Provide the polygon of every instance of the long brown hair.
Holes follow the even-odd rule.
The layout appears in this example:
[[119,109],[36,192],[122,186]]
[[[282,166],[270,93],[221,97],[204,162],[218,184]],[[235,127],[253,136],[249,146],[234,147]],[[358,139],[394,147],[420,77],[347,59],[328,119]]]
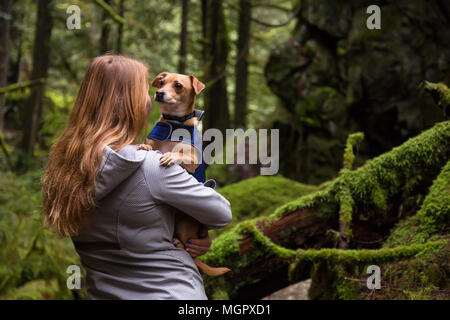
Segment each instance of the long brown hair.
[[93,194],[97,174],[105,147],[109,146],[116,151],[129,144],[135,143],[146,123],[146,107],[148,87],[147,67],[142,63],[127,57],[109,54],[95,58],[89,67],[83,79],[66,127],[62,134],[52,146],[46,171],[42,179],[44,208],[44,223],[46,227],[59,233],[68,236],[77,235],[86,216],[97,205]]

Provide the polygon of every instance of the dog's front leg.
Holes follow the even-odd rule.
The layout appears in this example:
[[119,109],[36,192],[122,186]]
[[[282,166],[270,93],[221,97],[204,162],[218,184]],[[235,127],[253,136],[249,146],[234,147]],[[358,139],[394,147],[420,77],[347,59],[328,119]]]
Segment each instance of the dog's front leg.
[[195,162],[190,155],[184,153],[176,152],[168,152],[164,154],[163,154],[160,159],[160,165],[167,166],[171,166],[174,164],[179,164],[189,172],[191,173],[195,172],[196,169],[198,165]]
[[148,151],[153,150],[152,146],[147,144],[140,144],[137,146],[137,150],[146,150]]

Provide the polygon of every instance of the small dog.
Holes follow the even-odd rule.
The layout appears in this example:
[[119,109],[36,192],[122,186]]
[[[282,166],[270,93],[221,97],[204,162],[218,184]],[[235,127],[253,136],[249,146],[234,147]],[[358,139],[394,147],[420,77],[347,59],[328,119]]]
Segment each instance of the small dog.
[[[176,163],[179,164],[195,177],[198,181],[203,182],[208,186],[214,187],[216,183],[212,180],[205,181],[205,169],[202,157],[202,145],[197,125],[203,115],[203,111],[195,110],[196,97],[206,86],[192,75],[185,75],[173,73],[161,72],[152,82],[152,86],[159,89],[155,94],[155,101],[159,102],[162,116],[146,140],[145,144],[139,145],[137,149],[158,150],[163,153],[160,159],[160,164],[164,166],[170,166]],[[174,245],[182,249],[189,239],[197,238],[202,227],[201,223],[184,213],[176,212]],[[210,276],[218,276],[231,271],[227,268],[213,268],[200,261],[198,258],[194,258],[195,264],[206,274]],[[183,138],[172,140],[175,130],[180,128],[188,131],[190,135],[190,142]]]

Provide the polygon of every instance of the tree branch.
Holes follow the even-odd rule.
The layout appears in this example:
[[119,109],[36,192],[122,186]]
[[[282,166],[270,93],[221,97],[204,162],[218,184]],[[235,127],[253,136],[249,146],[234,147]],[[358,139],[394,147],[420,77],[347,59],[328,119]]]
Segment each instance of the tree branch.
[[112,9],[112,7],[107,4],[104,0],[95,0],[95,3],[107,12],[114,21],[122,25],[125,25],[126,23],[125,19],[122,17]]
[[45,78],[41,78],[39,79],[26,81],[9,85],[6,87],[0,88],[0,95],[3,94],[10,92],[19,90],[35,86],[43,85],[45,83],[46,79]]

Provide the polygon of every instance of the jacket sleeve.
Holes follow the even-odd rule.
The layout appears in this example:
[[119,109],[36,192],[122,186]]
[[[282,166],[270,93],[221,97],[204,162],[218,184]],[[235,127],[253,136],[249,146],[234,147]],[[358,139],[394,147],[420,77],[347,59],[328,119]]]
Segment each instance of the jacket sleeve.
[[229,201],[213,189],[205,186],[197,180],[179,165],[174,165],[170,167],[159,166],[159,155],[156,162],[147,167],[146,174],[147,183],[151,195],[156,201],[170,205],[189,215],[210,229],[218,228],[226,226],[232,220],[232,215]]

